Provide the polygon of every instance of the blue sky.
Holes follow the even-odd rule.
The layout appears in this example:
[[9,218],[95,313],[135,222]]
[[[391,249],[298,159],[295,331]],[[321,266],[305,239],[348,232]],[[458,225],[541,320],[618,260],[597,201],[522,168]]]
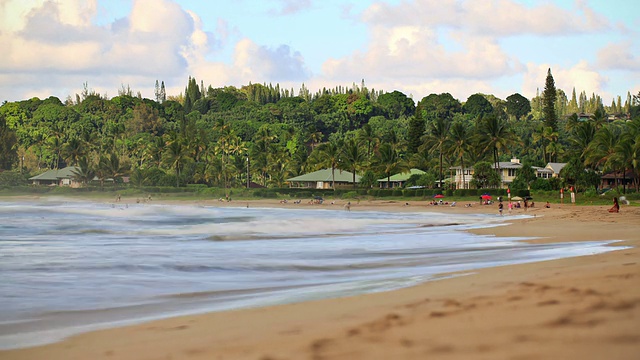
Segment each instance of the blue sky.
[[4,51],[0,58],[0,100],[14,101],[36,96],[43,98],[53,95],[63,99],[81,91],[84,83],[99,93],[114,97],[123,84],[152,98],[156,79],[164,81],[170,96],[182,91],[189,75],[215,87],[253,83],[278,83],[283,87],[298,90],[303,82],[311,91],[365,81],[368,87],[386,91],[400,90],[418,100],[431,93],[449,92],[461,101],[478,92],[495,95],[503,99],[516,92],[530,98],[543,88],[547,69],[551,68],[558,88],[570,95],[572,90],[600,94],[607,106],[615,96],[640,92],[640,17],[636,2],[631,0],[596,1],[468,0],[339,1],[335,0],[245,0],[225,1],[166,0],[0,0],[0,46]]

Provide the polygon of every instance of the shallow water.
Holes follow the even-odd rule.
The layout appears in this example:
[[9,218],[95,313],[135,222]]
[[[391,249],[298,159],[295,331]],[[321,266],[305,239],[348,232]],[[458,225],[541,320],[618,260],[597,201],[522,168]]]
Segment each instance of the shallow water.
[[522,242],[520,238],[498,238],[467,233],[465,229],[501,225],[513,217],[427,213],[398,213],[309,209],[223,208],[191,206],[138,204],[129,206],[75,201],[51,200],[42,202],[0,202],[0,348],[22,347],[59,340],[71,334],[101,328],[184,314],[286,303],[396,289],[435,279],[442,273],[600,253],[616,249],[605,245],[611,242],[590,242],[535,245]]

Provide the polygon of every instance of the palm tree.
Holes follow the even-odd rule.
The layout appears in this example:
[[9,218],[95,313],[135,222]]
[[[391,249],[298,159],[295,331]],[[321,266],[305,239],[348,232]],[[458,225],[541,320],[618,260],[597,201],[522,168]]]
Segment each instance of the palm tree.
[[499,152],[507,149],[517,142],[515,135],[508,126],[506,122],[494,116],[489,116],[487,117],[483,117],[478,126],[476,136],[477,136],[478,144],[486,151],[491,151],[493,156],[494,166],[498,172],[500,172],[499,161]]
[[397,151],[391,144],[387,143],[383,143],[378,149],[376,153],[376,161],[375,163],[377,168],[386,175],[387,179],[387,187],[390,188],[390,176],[396,173],[409,171],[409,167],[407,163],[400,157]]
[[188,158],[189,149],[185,146],[181,137],[177,137],[174,139],[169,141],[163,156],[164,161],[171,167],[175,169],[176,175],[176,187],[179,187],[180,170],[184,163]]
[[563,151],[563,146],[558,142],[559,136],[558,132],[549,127],[546,127],[543,133],[544,138],[547,140],[547,146],[545,147],[545,151],[549,156],[548,162],[553,162],[557,157],[557,155]]
[[350,169],[353,175],[353,184],[354,190],[356,187],[356,172],[361,169],[367,160],[366,154],[360,144],[357,140],[352,138],[347,140],[344,145],[342,151],[342,159],[344,166]]
[[307,138],[307,142],[310,143],[311,148],[312,152],[315,149],[316,145],[322,141],[323,135],[321,132],[317,131],[308,134]]
[[596,132],[593,140],[589,145],[585,162],[586,165],[590,165],[595,168],[599,168],[606,172],[607,171],[614,171],[620,168],[619,159],[616,155],[616,147],[620,140],[620,129],[614,126],[605,126]]
[[596,133],[596,129],[594,125],[590,122],[583,122],[576,126],[573,133],[571,134],[570,141],[573,146],[575,150],[579,155],[580,160],[584,162],[589,145],[593,140]]
[[145,173],[145,171],[144,171],[138,167],[136,167],[136,168],[132,170],[131,175],[130,181],[134,186],[141,187],[147,184],[149,180],[149,178]]
[[469,134],[466,127],[461,122],[457,122],[452,125],[451,129],[450,144],[450,152],[456,156],[460,161],[461,166],[462,170],[462,182],[464,188],[467,185],[465,176],[464,155],[469,151],[470,143]]
[[317,147],[317,151],[316,155],[319,160],[317,166],[325,168],[330,166],[332,174],[332,188],[335,192],[335,169],[340,166],[340,161],[341,153],[339,144],[335,140],[331,140],[331,141],[321,144]]
[[253,137],[253,143],[254,145],[251,150],[251,160],[255,168],[260,169],[260,174],[262,178],[263,185],[266,186],[268,174],[271,167],[270,159],[269,155],[272,149],[272,144],[277,138],[271,131],[268,125],[262,125]]
[[94,179],[96,173],[89,163],[86,157],[81,157],[78,162],[78,165],[74,171],[72,171],[73,175],[75,179],[83,184],[87,184]]
[[360,130],[358,130],[357,136],[358,140],[365,144],[366,144],[366,153],[367,159],[371,159],[373,153],[375,148],[377,147],[380,142],[379,138],[377,137],[372,128],[369,124],[365,124]]
[[63,147],[63,143],[59,134],[56,133],[55,132],[53,136],[48,137],[46,142],[49,148],[52,152],[54,156],[54,160],[55,159],[53,164],[55,169],[58,169],[60,164],[60,155]]
[[598,107],[590,117],[590,118],[593,122],[597,130],[603,127],[607,122],[607,115]]
[[85,150],[82,141],[76,138],[72,138],[62,146],[62,153],[64,154],[65,160],[69,160],[70,165],[76,165],[83,156],[85,156]]
[[421,152],[427,150],[430,152],[437,152],[439,157],[439,182],[438,186],[441,188],[443,179],[443,161],[444,151],[448,148],[450,140],[449,138],[450,126],[450,122],[443,118],[438,117],[428,125],[427,134],[422,137],[423,144],[420,149]]
[[116,184],[116,180],[126,174],[129,168],[127,164],[121,163],[119,157],[112,151],[109,156],[101,158],[101,162],[99,166],[104,172],[106,176],[113,179],[114,187]]

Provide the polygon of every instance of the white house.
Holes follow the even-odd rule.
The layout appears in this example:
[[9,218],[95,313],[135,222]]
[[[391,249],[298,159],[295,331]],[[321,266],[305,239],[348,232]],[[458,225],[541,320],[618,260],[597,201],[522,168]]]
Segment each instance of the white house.
[[[508,188],[515,178],[519,169],[521,169],[522,165],[519,159],[515,158],[508,162],[499,162],[498,166],[500,170],[501,188]],[[473,178],[473,167],[466,167],[463,169],[459,166],[449,168],[455,171],[454,181],[457,189],[466,189],[470,188],[470,183]],[[536,172],[537,177],[546,179],[556,177],[558,176],[560,171],[567,163],[548,163],[544,168],[536,167],[532,167]],[[464,182],[463,179],[463,172],[464,174]]]

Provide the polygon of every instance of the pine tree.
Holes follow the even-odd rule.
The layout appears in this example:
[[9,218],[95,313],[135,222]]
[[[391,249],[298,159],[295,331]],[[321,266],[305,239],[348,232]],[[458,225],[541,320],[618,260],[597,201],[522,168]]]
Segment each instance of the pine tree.
[[572,97],[569,104],[569,111],[570,113],[574,113],[578,112],[578,105],[575,88],[574,86],[572,93]]
[[156,80],[155,83],[155,89],[154,93],[156,102],[160,102],[160,88],[158,80]]
[[164,81],[161,82],[160,95],[160,102],[165,102],[166,100],[166,91]]
[[554,132],[558,130],[558,119],[555,109],[556,102],[557,96],[557,92],[552,74],[551,75],[551,70],[549,67],[545,83],[545,88],[543,94],[543,106],[544,122],[546,126],[552,128]]

